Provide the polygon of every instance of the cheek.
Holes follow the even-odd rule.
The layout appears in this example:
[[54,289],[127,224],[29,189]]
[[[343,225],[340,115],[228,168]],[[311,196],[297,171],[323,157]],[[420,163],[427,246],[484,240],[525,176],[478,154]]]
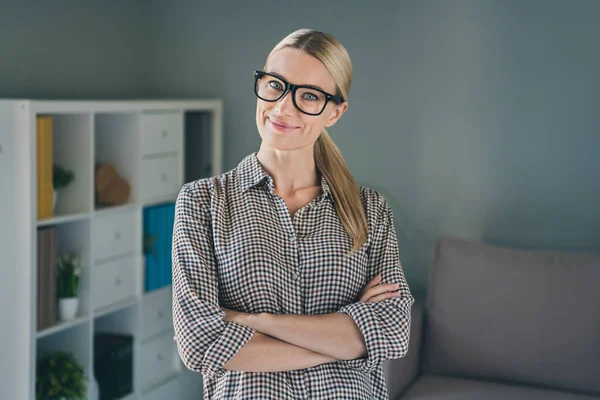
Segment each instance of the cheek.
[[257,103],[256,112],[256,116],[257,122],[263,123],[264,125],[264,121],[272,108],[274,107],[274,103],[265,102],[259,100]]
[[309,118],[302,118],[304,125],[304,132],[309,136],[318,136],[323,130],[326,120],[320,117],[312,117],[306,116]]

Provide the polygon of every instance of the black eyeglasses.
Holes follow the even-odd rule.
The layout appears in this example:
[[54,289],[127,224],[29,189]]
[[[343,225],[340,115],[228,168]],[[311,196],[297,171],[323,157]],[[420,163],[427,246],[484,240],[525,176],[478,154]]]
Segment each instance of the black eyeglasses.
[[262,100],[269,102],[276,102],[285,96],[289,90],[292,94],[293,103],[298,110],[306,114],[314,116],[320,115],[324,110],[328,102],[331,101],[337,104],[341,104],[344,100],[342,96],[330,94],[313,86],[305,85],[297,85],[291,84],[280,77],[263,71],[254,71],[255,81],[254,89],[256,96]]

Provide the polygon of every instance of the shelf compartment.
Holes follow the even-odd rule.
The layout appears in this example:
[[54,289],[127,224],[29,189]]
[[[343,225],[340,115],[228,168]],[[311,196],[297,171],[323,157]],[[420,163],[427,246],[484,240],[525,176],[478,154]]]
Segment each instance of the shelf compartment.
[[84,375],[88,378],[87,389],[89,399],[91,377],[93,373],[91,339],[91,323],[89,319],[82,323],[70,326],[68,329],[52,332],[45,336],[37,339],[36,359],[39,359],[44,353],[58,350],[62,350],[72,352],[74,356],[84,367]]
[[92,224],[93,228],[92,233],[94,248],[93,258],[95,263],[99,263],[112,258],[128,255],[139,254],[141,250],[141,231],[140,226],[141,222],[140,209],[136,207],[124,206],[126,207],[116,207],[109,212],[106,210],[95,213]]
[[75,222],[68,222],[57,225],[51,225],[38,228],[37,235],[36,263],[37,267],[36,290],[36,316],[39,335],[43,335],[48,331],[60,330],[60,326],[70,326],[70,321],[59,321],[58,308],[57,276],[58,270],[57,262],[60,255],[66,252],[77,254],[82,259],[82,267],[79,278],[78,297],[79,301],[77,313],[77,318],[84,318],[90,314],[89,298],[90,294],[89,286],[90,278],[90,228],[89,219]]
[[[139,163],[140,145],[139,141],[140,119],[140,113],[96,113],[94,120],[94,141],[95,145],[94,164],[95,169],[102,163],[106,163],[114,167],[118,175],[126,181],[129,188],[129,195],[125,203],[134,203],[138,202],[139,183],[140,179]],[[96,210],[123,204],[99,204],[96,187],[95,179],[93,189]]]
[[138,377],[142,391],[146,390],[178,373],[180,365],[176,344],[173,338],[173,332],[168,332],[143,343],[139,347],[139,375]]
[[[42,221],[54,217],[60,217],[90,212],[92,204],[92,167],[91,163],[93,147],[92,132],[92,113],[83,113],[81,114],[39,114],[37,117],[50,119],[52,139],[51,143],[52,165],[58,165],[74,173],[74,179],[67,187],[56,190],[56,203],[51,215],[38,219]],[[44,170],[50,167],[50,163],[45,163],[38,171],[38,179],[44,179],[53,175],[52,171]],[[45,147],[40,146],[39,152],[44,152]],[[42,201],[49,201],[46,199],[37,198]]]
[[140,334],[140,339],[144,341],[169,331],[173,331],[172,304],[172,287],[168,286],[159,290],[143,295],[141,303],[140,324],[141,329]]
[[127,398],[135,393],[134,362],[136,350],[136,337],[137,305],[133,305],[94,319],[94,365],[101,391],[105,391],[118,398]]
[[122,302],[126,302],[130,299],[137,299],[140,294],[141,256],[135,255],[117,259],[99,264],[97,263],[93,265],[92,270],[91,295],[93,308],[95,313],[100,313],[116,304]]
[[142,172],[141,173],[141,192],[142,202],[146,205],[150,205],[165,202],[170,202],[175,201],[180,190],[183,184],[182,173],[183,166],[181,157],[177,155],[165,157],[144,158],[141,163]]
[[141,149],[143,157],[161,154],[179,154],[182,152],[183,128],[183,116],[181,111],[170,112],[152,113],[146,113],[142,115]]

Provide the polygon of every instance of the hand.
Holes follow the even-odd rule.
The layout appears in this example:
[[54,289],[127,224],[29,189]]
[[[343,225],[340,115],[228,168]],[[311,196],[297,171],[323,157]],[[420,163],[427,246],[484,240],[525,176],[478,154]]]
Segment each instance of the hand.
[[371,303],[383,301],[387,299],[392,298],[400,297],[399,293],[395,291],[400,286],[397,284],[381,284],[382,277],[379,275],[369,282],[367,284],[361,293],[359,302],[364,302]]

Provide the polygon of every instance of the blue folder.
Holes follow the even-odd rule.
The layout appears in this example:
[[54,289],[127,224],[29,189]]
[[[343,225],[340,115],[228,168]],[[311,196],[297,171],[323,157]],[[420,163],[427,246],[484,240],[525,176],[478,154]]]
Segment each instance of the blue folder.
[[172,283],[172,244],[175,204],[163,204],[144,208],[144,235],[151,235],[155,237],[151,251],[146,253],[145,277],[145,291],[148,292],[164,287]]

